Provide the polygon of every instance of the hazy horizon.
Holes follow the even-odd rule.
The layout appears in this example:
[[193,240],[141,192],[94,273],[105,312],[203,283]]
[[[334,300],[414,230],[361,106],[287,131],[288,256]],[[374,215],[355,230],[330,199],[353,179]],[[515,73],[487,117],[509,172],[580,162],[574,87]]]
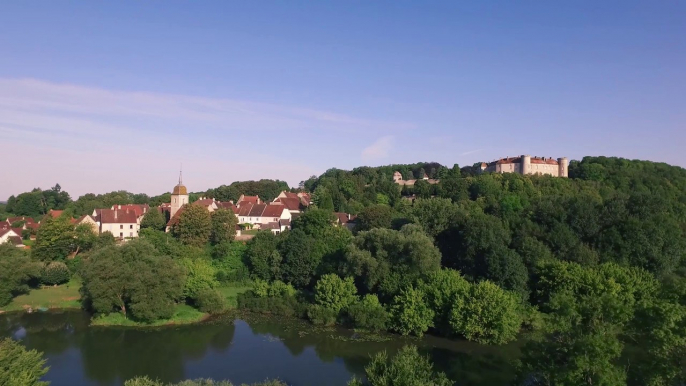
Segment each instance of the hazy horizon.
[[176,183],[181,162],[188,190],[199,191],[240,180],[281,179],[293,186],[328,169],[424,162],[465,165],[523,154],[580,160],[584,156],[614,156],[686,166],[681,149],[686,141],[684,97],[686,46],[686,3],[650,3],[634,1],[611,1],[600,3],[422,3],[400,2],[347,3],[276,2],[250,3],[217,1],[148,3],[130,2],[104,3],[39,1],[39,5],[14,1],[0,5],[0,99],[0,139],[6,160],[14,162],[0,171],[0,200],[39,187],[46,190],[58,182],[74,199],[86,193],[103,193],[119,190],[156,195],[170,191]]

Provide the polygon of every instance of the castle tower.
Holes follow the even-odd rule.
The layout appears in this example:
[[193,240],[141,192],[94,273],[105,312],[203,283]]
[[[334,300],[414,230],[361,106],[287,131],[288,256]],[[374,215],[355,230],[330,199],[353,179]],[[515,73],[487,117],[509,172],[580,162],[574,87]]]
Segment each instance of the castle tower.
[[568,161],[567,157],[561,157],[563,158],[558,158],[558,177],[568,177]]
[[187,189],[182,182],[182,172],[180,172],[179,183],[175,186],[171,195],[171,204],[170,217],[173,217],[176,212],[182,207],[189,202],[189,197]]
[[531,174],[531,159],[530,155],[522,155],[521,158],[521,171],[523,175]]

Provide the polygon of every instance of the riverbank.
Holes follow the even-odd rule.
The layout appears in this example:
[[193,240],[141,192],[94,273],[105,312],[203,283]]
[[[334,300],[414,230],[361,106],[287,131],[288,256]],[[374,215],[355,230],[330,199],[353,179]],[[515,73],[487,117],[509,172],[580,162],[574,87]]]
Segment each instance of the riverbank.
[[[24,312],[50,309],[51,310],[72,310],[81,308],[80,295],[79,290],[81,286],[80,278],[73,278],[70,282],[57,286],[46,286],[30,290],[28,294],[20,295],[14,298],[10,304],[0,308],[0,312]],[[203,322],[211,316],[185,304],[178,304],[176,308],[174,314],[171,318],[148,323],[138,322],[128,319],[123,314],[115,312],[104,316],[92,318],[91,325],[98,326],[155,327],[177,325],[185,325]],[[236,310],[237,305],[237,296],[252,288],[244,284],[235,284],[216,288],[225,297],[228,311]]]
[[174,325],[184,325],[198,323],[208,319],[210,315],[202,312],[186,304],[180,304],[175,307],[174,315],[170,318],[156,321],[148,323],[135,321],[127,318],[121,313],[111,313],[107,315],[92,318],[91,322],[91,326],[109,327],[110,326],[141,327],[156,327]]
[[80,290],[81,284],[80,279],[75,277],[66,284],[55,286],[45,286],[35,289],[31,289],[29,293],[17,296],[7,305],[0,308],[0,312],[23,311],[45,309],[77,309],[81,308],[79,288]]

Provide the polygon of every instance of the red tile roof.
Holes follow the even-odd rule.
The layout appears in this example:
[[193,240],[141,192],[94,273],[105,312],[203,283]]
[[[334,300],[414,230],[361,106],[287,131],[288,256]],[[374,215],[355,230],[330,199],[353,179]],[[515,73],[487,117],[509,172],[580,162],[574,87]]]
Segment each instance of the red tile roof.
[[311,198],[310,194],[305,192],[302,192],[297,194],[300,198],[302,203],[305,207],[308,207],[309,206],[311,202]]
[[275,199],[275,202],[281,203],[281,204],[285,205],[288,209],[293,211],[302,209],[302,205],[301,200],[300,198],[296,196],[297,197],[279,198]]
[[19,236],[12,236],[8,237],[8,239],[10,242],[16,246],[19,245],[23,245],[23,242],[21,237]]
[[249,203],[256,204],[260,202],[259,196],[248,196],[242,195],[239,199],[237,203],[237,204],[240,208],[241,204],[244,204]]
[[345,224],[349,222],[354,220],[356,217],[357,216],[353,216],[346,213],[338,212],[336,212],[334,213],[338,220],[341,224]]
[[100,222],[103,224],[109,224],[113,223],[128,224],[137,223],[138,216],[137,216],[135,211],[130,210],[118,209],[102,209],[100,213]]
[[272,205],[267,205],[262,214],[262,217],[268,217],[279,218],[282,214],[284,211],[288,210],[286,206],[277,204],[270,204]]
[[248,215],[250,217],[260,217],[265,210],[265,208],[269,205],[265,204],[254,204]]
[[280,226],[278,222],[268,222],[270,223],[260,225],[260,229],[264,230],[269,229],[275,229],[279,230],[280,228]]
[[151,207],[147,204],[127,204],[123,205],[114,205],[110,208],[113,209],[127,210],[135,212],[136,216],[139,217],[146,213],[149,209]]
[[534,164],[539,164],[558,165],[558,161],[552,158],[544,158],[532,157],[531,159],[531,163]]
[[30,217],[27,217],[21,216],[19,217],[11,217],[7,219],[7,221],[10,225],[11,224],[18,221],[25,221],[26,224],[32,224],[36,222]]
[[253,204],[249,203],[248,204],[240,206],[238,215],[244,217],[249,216],[253,206]]
[[181,213],[184,211],[185,207],[185,205],[180,208],[177,211],[170,219],[167,224],[167,226],[172,226],[178,224],[180,217]]
[[192,203],[195,204],[205,206],[205,207],[210,206],[215,202],[213,199],[209,199],[205,198],[207,199],[201,199],[194,202]]
[[[10,228],[5,228],[7,229],[0,229],[0,237],[2,237],[11,232],[15,234],[13,235],[21,235],[21,233],[17,234],[14,230]],[[12,237],[12,235],[9,236]]]
[[228,209],[232,210],[234,214],[238,214],[239,212],[239,210],[237,206],[230,202],[216,202],[216,203],[219,208]]
[[56,218],[62,215],[63,211],[64,210],[51,210],[47,213],[53,218]]

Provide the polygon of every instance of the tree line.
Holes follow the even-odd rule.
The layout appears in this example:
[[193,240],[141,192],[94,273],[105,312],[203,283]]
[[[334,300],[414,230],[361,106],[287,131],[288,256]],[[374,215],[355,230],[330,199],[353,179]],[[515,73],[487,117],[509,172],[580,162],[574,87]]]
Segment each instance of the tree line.
[[[132,193],[122,190],[101,194],[87,193],[75,200],[57,184],[53,187],[46,190],[36,188],[31,191],[10,196],[5,204],[0,204],[0,221],[12,216],[26,216],[39,220],[51,210],[66,210],[68,214],[74,217],[92,214],[94,209],[109,208],[114,205],[137,204],[147,204],[151,206],[157,206],[171,201],[171,193],[168,192],[157,196],[149,196],[143,193]],[[258,195],[263,201],[272,201],[282,190],[291,190],[285,181],[264,179],[257,181],[238,181],[202,192],[189,193],[189,201],[193,202],[202,197],[214,198],[220,201],[237,201],[241,195]]]

